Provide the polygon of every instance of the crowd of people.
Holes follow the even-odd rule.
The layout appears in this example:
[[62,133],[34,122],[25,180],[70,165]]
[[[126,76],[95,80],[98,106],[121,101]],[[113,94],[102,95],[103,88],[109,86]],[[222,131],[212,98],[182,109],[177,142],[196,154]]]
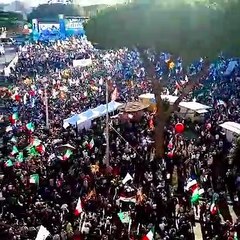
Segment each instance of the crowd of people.
[[[17,65],[12,71],[8,81],[12,83],[9,88],[1,91],[1,99],[5,106],[5,110],[1,116],[0,179],[1,189],[0,196],[1,208],[0,239],[34,239],[38,236],[37,240],[52,239],[87,239],[91,240],[104,239],[120,240],[135,239],[199,239],[194,232],[196,224],[200,224],[203,239],[237,240],[240,235],[240,223],[237,210],[240,205],[240,170],[237,162],[228,157],[232,144],[227,141],[226,134],[218,125],[225,121],[239,122],[240,85],[238,64],[230,73],[225,74],[231,60],[220,56],[216,63],[212,64],[207,75],[201,85],[188,94],[187,98],[211,106],[211,110],[204,116],[204,121],[193,122],[173,113],[164,128],[165,144],[165,159],[154,159],[154,128],[149,126],[149,120],[154,119],[154,113],[144,111],[142,117],[136,121],[130,117],[123,122],[115,116],[111,121],[109,138],[110,144],[110,162],[106,166],[106,122],[104,117],[93,119],[89,127],[80,130],[76,125],[64,126],[63,120],[92,108],[106,103],[106,85],[109,91],[109,101],[114,100],[122,103],[137,101],[140,94],[152,92],[152,85],[146,74],[140,54],[136,49],[102,50],[97,49],[85,38],[80,39],[75,38],[47,44],[36,43],[27,45],[21,48]],[[169,83],[164,91],[178,95],[178,90],[195,74],[201,70],[203,59],[191,65],[188,70],[188,79],[182,75],[182,62],[180,58],[174,63],[169,64],[167,54],[158,55],[152,51],[148,51],[149,58],[156,63],[156,77],[160,78],[165,72],[169,72]],[[185,128],[193,133],[191,137],[176,132],[175,126],[178,122],[184,124]],[[73,59],[91,59],[91,64],[87,66],[73,67]],[[237,217],[233,220],[228,204],[232,205]],[[198,197],[195,199],[196,189]]]

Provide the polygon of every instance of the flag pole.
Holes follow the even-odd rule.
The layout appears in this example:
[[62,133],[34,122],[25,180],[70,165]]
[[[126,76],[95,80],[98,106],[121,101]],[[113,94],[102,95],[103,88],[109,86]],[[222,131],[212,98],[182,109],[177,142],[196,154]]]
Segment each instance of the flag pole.
[[108,168],[109,164],[109,153],[110,149],[109,144],[109,114],[108,109],[109,111],[108,107],[109,97],[109,91],[108,80],[106,80],[106,150],[105,163]]
[[47,87],[45,87],[45,92],[44,90],[45,96],[45,104],[46,118],[46,128],[49,129],[49,119],[48,104],[48,100],[47,91]]

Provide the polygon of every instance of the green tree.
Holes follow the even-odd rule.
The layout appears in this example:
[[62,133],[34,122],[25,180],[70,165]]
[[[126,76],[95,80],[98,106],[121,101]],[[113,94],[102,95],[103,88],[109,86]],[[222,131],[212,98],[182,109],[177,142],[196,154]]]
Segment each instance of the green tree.
[[103,4],[98,5],[94,5],[90,6],[82,7],[78,5],[71,4],[67,5],[63,4],[43,4],[41,5],[40,5],[31,12],[28,16],[28,20],[30,21],[35,18],[40,19],[42,19],[57,20],[59,14],[63,14],[66,16],[77,16],[86,17],[90,16],[95,15],[101,10],[105,9],[108,6]]
[[28,20],[30,21],[35,18],[40,19],[46,19],[57,20],[59,14],[63,14],[67,16],[83,16],[84,12],[82,7],[77,6],[79,5],[68,4],[70,5],[58,4],[43,4],[41,5],[40,5],[31,12],[28,16]]
[[0,27],[6,27],[8,29],[12,29],[17,28],[20,23],[24,21],[23,16],[21,13],[11,12],[7,12],[1,11],[0,14]]
[[211,58],[215,57],[221,51],[236,55],[240,54],[240,46],[238,43],[239,34],[238,25],[240,18],[239,12],[240,8],[240,0],[229,1],[225,0],[214,1],[208,0],[153,0],[149,1],[141,0],[137,0],[132,3],[122,5],[118,5],[104,10],[89,20],[86,26],[86,30],[88,37],[91,41],[99,43],[100,47],[113,48],[125,46],[131,47],[138,44],[147,47],[154,47],[160,51],[167,51],[176,55],[181,55],[187,63],[200,56],[205,55]]
[[153,92],[155,96],[156,102],[155,130],[154,132],[155,140],[155,158],[157,159],[164,158],[165,154],[165,140],[164,129],[172,113],[177,112],[180,102],[192,91],[194,87],[196,87],[205,76],[208,70],[209,64],[206,62],[202,71],[195,75],[191,77],[189,81],[182,86],[179,97],[176,100],[171,106],[166,100],[161,98],[161,94],[165,88],[168,84],[168,73],[165,74],[160,81],[155,76],[155,65],[151,62],[149,60],[147,56],[142,49],[139,48],[139,52],[140,52],[143,63],[146,70],[147,78],[151,81],[152,85]]

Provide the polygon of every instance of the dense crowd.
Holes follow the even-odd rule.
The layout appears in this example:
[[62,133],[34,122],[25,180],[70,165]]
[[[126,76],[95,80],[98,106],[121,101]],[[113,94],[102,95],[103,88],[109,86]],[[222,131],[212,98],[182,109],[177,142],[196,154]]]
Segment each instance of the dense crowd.
[[[229,204],[233,205],[237,217],[240,201],[240,173],[239,164],[227,157],[232,146],[226,139],[226,135],[218,125],[225,121],[239,122],[239,70],[237,65],[230,73],[225,74],[229,63],[233,59],[225,59],[222,55],[210,67],[209,74],[197,88],[188,95],[187,99],[192,99],[212,107],[202,121],[194,123],[173,113],[165,127],[165,144],[166,158],[154,160],[154,130],[149,125],[149,120],[154,118],[153,113],[145,111],[139,121],[135,121],[130,117],[123,122],[115,116],[111,118],[110,139],[110,166],[105,166],[106,140],[106,124],[105,116],[92,120],[91,127],[80,129],[74,125],[64,126],[63,120],[71,116],[106,103],[106,82],[109,89],[109,101],[114,100],[124,103],[138,100],[139,94],[152,92],[152,85],[146,77],[146,72],[137,49],[101,50],[95,49],[87,39],[73,39],[50,44],[32,44],[24,46],[19,53],[19,60],[9,79],[12,84],[1,96],[7,110],[1,117],[1,160],[0,164],[1,206],[0,239],[35,239],[39,232],[40,240],[44,238],[40,227],[44,227],[48,234],[47,239],[88,239],[92,240],[103,239],[195,239],[194,230],[196,223],[200,223],[203,239],[237,239],[240,234],[240,219],[232,219],[229,209]],[[167,54],[156,55],[153,51],[148,51],[149,58],[156,63],[156,76],[160,78],[168,70],[169,83],[165,91],[176,94],[176,84],[187,84],[186,79],[182,74],[182,62],[180,58],[169,67]],[[200,71],[204,60],[200,60],[189,67],[188,81],[192,81],[190,77]],[[83,67],[73,67],[73,60],[91,58],[93,64]],[[185,127],[193,135],[177,134],[174,126],[178,123],[183,123]],[[194,199],[195,189],[201,197]],[[45,127],[47,116],[49,120],[49,127]],[[201,187],[204,191],[199,193]]]

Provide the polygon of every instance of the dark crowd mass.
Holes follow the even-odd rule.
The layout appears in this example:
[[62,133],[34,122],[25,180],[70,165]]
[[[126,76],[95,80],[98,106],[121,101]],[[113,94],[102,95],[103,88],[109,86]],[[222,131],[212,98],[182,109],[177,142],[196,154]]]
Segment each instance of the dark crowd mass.
[[[110,113],[109,120],[110,128],[108,137],[105,116],[93,119],[80,127],[75,124],[65,124],[65,119],[106,103],[106,87],[109,92],[109,102],[113,101],[124,104],[138,100],[139,95],[153,92],[151,81],[146,75],[146,70],[137,49],[98,50],[85,38],[69,40],[46,44],[36,43],[23,46],[18,52],[19,58],[8,77],[9,87],[1,88],[0,194],[0,239],[39,240],[65,240],[69,239],[80,240],[135,240],[139,239],[150,240],[156,239],[171,240],[200,240],[236,240],[240,238],[240,172],[239,163],[233,158],[235,141],[229,142],[225,132],[219,125],[224,122],[229,121],[240,123],[239,106],[240,101],[239,60],[228,59],[221,55],[209,67],[207,75],[186,97],[185,101],[196,101],[211,107],[200,121],[193,121],[173,112],[164,128],[165,158],[155,159],[155,150],[154,125],[156,120],[155,113],[146,109],[141,111],[141,116],[136,120],[128,113],[123,121],[117,109]],[[168,84],[163,93],[179,96],[182,87],[202,70],[205,59],[202,58],[188,67],[188,77],[183,75],[183,64],[181,58],[169,64],[168,54],[158,54],[153,51],[146,50],[150,60],[155,63],[156,79],[168,72]],[[91,63],[86,66],[73,66],[73,61],[91,58]],[[184,133],[178,133],[176,127],[177,123],[185,128]],[[107,163],[106,148],[109,136],[109,166]],[[226,74],[229,65],[235,60],[236,66]]]

